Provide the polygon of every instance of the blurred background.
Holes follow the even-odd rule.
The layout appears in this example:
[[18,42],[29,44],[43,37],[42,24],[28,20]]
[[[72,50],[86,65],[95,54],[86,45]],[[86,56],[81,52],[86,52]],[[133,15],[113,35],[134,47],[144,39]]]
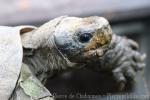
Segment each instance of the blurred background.
[[[113,32],[120,35],[124,35],[128,37],[137,41],[140,45],[140,51],[147,54],[145,73],[144,74],[145,80],[144,82],[148,84],[146,88],[150,91],[150,60],[149,62],[150,56],[150,4],[150,0],[56,0],[4,0],[0,0],[0,25],[6,25],[13,26],[26,24],[31,25],[39,26],[51,19],[64,15],[75,16],[79,17],[94,16],[102,16],[108,19],[113,28]],[[51,79],[47,84],[48,88],[50,89],[51,93],[55,95],[64,96],[63,94],[85,93],[90,94],[102,94],[107,93],[114,92],[114,87],[109,87],[107,86],[108,80],[112,80],[108,77],[109,78],[101,78],[104,76],[101,76],[97,73],[84,69],[76,71],[70,72],[69,72],[59,75]],[[141,86],[141,92],[144,91]],[[100,100],[98,99],[92,99],[95,100]],[[59,98],[57,99],[63,100]]]

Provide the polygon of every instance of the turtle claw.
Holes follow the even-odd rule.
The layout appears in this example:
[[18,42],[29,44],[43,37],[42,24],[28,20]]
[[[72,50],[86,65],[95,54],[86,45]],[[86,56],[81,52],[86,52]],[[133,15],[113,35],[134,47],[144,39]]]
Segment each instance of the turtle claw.
[[132,40],[128,39],[128,41],[129,45],[132,49],[137,50],[139,47],[138,43]]
[[[120,37],[120,41],[116,43],[116,46],[112,49],[116,55],[112,57],[112,62],[113,68],[112,73],[114,78],[118,84],[121,84],[117,86],[119,86],[119,90],[124,90],[125,87],[127,83],[134,83],[135,81],[136,72],[144,69],[145,65],[145,62],[144,61],[146,57],[146,54],[142,54],[136,50],[140,47],[139,46],[135,41],[125,38],[122,38]],[[119,40],[119,39],[115,38],[118,39],[115,41]],[[114,60],[115,59],[117,60]]]

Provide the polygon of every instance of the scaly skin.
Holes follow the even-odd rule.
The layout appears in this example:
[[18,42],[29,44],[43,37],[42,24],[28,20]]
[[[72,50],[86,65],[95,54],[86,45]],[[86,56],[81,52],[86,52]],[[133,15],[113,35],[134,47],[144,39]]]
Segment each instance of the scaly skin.
[[[73,17],[69,17],[63,16],[65,17],[60,17],[53,20],[32,31],[24,31],[21,36],[23,48],[24,48],[24,55],[23,62],[27,65],[30,70],[31,76],[35,76],[35,80],[40,80],[43,84],[53,73],[68,70],[66,69],[71,69],[71,70],[85,66],[86,67],[96,71],[101,72],[99,71],[111,72],[118,83],[121,83],[120,90],[123,90],[125,85],[127,81],[133,81],[135,77],[136,72],[142,69],[145,65],[144,63],[145,55],[140,54],[137,50],[138,46],[137,43],[129,39],[112,34],[111,28],[108,22],[105,18],[93,16],[94,17],[81,18]],[[18,83],[18,88],[24,86],[24,85],[20,86],[20,83]],[[22,82],[27,83],[26,80],[22,80]],[[15,89],[14,94],[19,90]],[[25,73],[22,69],[20,73]],[[95,67],[91,67],[91,63]],[[27,96],[32,97],[32,94]],[[25,87],[24,90],[28,90]],[[25,79],[30,79],[29,77]],[[128,78],[132,80],[127,80]],[[26,91],[27,93],[31,91]]]

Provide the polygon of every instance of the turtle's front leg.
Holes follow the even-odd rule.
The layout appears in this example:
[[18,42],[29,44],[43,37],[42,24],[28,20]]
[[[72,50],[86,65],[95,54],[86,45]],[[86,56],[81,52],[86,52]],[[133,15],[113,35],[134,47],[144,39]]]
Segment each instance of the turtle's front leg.
[[19,77],[17,85],[10,99],[11,100],[54,100],[53,96],[51,94],[47,88],[46,90],[46,87],[35,77],[26,64],[23,64],[21,70],[20,77]]
[[113,36],[112,34],[112,40],[109,47],[108,51],[106,52],[104,56],[100,57],[99,61],[101,66],[100,69],[105,69],[107,71],[111,71],[115,79],[119,84],[119,90],[123,90],[127,81],[130,82],[134,82],[135,78],[136,72],[143,69],[145,66],[144,60],[145,60],[146,55],[144,54],[142,54],[137,51],[138,47],[138,45],[135,41],[128,39],[127,38],[118,36],[114,34]]

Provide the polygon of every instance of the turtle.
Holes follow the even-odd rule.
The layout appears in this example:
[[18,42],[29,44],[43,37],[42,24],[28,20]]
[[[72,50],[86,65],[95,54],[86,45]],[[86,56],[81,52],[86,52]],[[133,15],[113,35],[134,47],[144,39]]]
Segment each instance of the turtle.
[[47,88],[44,86],[47,80],[51,77],[56,73],[61,73],[70,70],[79,69],[85,67],[97,72],[101,73],[101,71],[113,73],[112,74],[117,83],[120,83],[120,89],[123,90],[125,86],[127,81],[135,81],[136,72],[142,70],[145,66],[144,61],[146,57],[146,54],[142,54],[138,51],[139,45],[134,41],[125,37],[119,36],[114,34],[108,21],[108,20],[103,17],[95,16],[85,17],[85,18],[65,16],[62,16],[49,21],[46,23],[39,27],[27,25],[11,27],[3,26],[0,27],[0,57],[0,66],[1,70],[0,77],[0,97],[4,100],[54,100],[54,98]]

